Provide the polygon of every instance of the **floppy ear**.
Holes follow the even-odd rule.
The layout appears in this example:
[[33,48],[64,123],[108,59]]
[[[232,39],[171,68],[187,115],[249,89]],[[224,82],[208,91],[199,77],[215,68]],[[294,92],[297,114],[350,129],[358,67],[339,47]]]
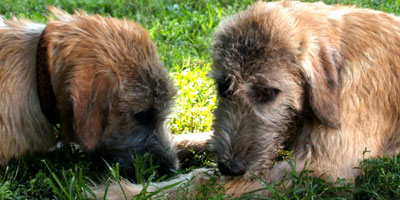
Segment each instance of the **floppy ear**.
[[85,147],[92,150],[96,145],[103,131],[107,119],[107,115],[113,99],[116,93],[118,84],[115,77],[112,73],[102,72],[94,73],[87,69],[79,72],[80,73],[75,72],[75,75],[71,84],[70,91],[72,99],[73,115],[73,125],[75,133],[78,138]]
[[319,41],[311,47],[310,47],[304,58],[303,64],[302,65],[307,83],[307,92],[309,103],[314,114],[322,123],[332,128],[338,129],[341,125],[340,120],[339,96],[340,82],[341,57],[337,49],[321,41]]

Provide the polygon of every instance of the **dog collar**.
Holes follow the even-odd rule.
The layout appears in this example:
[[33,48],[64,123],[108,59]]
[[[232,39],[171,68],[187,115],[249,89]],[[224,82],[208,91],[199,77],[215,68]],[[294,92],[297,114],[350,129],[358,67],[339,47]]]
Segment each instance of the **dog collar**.
[[44,114],[50,123],[55,124],[60,123],[60,116],[57,107],[56,99],[51,82],[50,71],[49,73],[47,54],[48,46],[47,42],[44,37],[46,29],[45,28],[40,36],[37,53],[37,59],[36,63],[37,67],[37,83],[39,98],[41,109]]

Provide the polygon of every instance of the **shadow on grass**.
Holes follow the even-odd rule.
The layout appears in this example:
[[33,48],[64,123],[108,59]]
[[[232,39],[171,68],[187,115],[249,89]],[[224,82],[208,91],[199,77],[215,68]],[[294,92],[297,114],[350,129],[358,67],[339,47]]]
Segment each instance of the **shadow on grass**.
[[[18,161],[14,160],[10,162],[8,166],[0,168],[0,199],[92,199],[93,195],[88,187],[94,183],[103,183],[120,180],[118,165],[103,168],[94,164],[90,157],[74,147],[63,147],[52,152],[39,155],[27,155]],[[326,182],[319,178],[313,177],[305,165],[303,172],[296,172],[296,163],[289,161],[293,169],[285,175],[285,179],[279,183],[269,184],[260,178],[256,177],[264,186],[263,190],[267,190],[271,196],[267,197],[257,195],[256,191],[244,195],[236,199],[279,199],[286,200],[303,199],[400,199],[400,160],[396,157],[391,158],[385,157],[378,159],[368,159],[360,163],[361,174],[356,180],[355,184],[349,183],[344,180],[340,179],[335,183]],[[151,182],[166,180],[171,177],[156,177],[156,166],[151,166],[151,162],[147,156],[142,157],[138,156],[133,162],[139,175],[136,181],[144,184],[144,189],[137,199],[152,199],[166,189],[177,186],[177,184],[171,185],[151,193],[146,193],[147,188]],[[236,198],[224,194],[223,185],[217,183],[218,177],[216,176],[211,178],[209,182],[196,188],[197,194],[194,199],[234,199]],[[186,161],[189,168],[178,173],[184,173],[196,166],[201,167],[213,165],[208,155],[194,155],[194,159]],[[181,199],[188,199],[185,194],[189,185],[182,184]],[[290,182],[290,187],[285,185]]]

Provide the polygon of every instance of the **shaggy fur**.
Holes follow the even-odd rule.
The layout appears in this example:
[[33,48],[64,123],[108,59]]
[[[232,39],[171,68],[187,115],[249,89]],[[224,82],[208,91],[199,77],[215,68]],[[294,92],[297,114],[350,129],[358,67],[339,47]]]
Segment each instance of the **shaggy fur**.
[[19,157],[27,151],[45,151],[55,143],[53,125],[49,123],[40,108],[36,80],[36,57],[39,38],[43,31],[47,46],[47,56],[53,89],[57,100],[57,106],[61,116],[61,133],[62,139],[79,143],[90,152],[96,152],[110,162],[120,162],[122,169],[132,174],[132,157],[135,152],[139,154],[150,153],[160,164],[162,169],[176,169],[178,165],[174,147],[171,143],[164,124],[165,119],[173,102],[173,97],[176,92],[166,70],[159,61],[155,46],[144,29],[136,23],[125,19],[121,20],[78,12],[72,15],[55,8],[49,8],[55,18],[50,18],[48,24],[44,25],[16,19],[0,21],[0,160],[0,164],[5,165],[9,159]]
[[[367,9],[339,6],[329,6],[322,3],[285,2],[268,3],[260,2],[221,23],[215,35],[213,50],[214,67],[212,73],[217,85],[219,96],[218,106],[215,112],[214,135],[210,142],[210,150],[215,152],[219,170],[223,175],[221,182],[225,182],[227,193],[239,195],[261,187],[260,183],[253,178],[251,174],[256,174],[271,182],[281,179],[285,170],[289,169],[287,162],[274,162],[278,151],[284,147],[290,149],[297,160],[298,170],[302,170],[305,162],[311,163],[310,169],[314,175],[335,181],[338,177],[353,180],[360,173],[357,167],[362,159],[366,158],[397,155],[400,149],[400,19],[392,15]],[[187,174],[188,178],[195,176],[195,180],[206,177],[200,174]],[[128,188],[141,188],[136,185],[123,185]]]

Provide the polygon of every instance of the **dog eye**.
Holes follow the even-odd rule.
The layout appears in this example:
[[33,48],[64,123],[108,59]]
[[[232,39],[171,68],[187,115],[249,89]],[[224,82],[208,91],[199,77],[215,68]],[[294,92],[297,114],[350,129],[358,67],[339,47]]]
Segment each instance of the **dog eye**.
[[133,116],[134,119],[139,122],[144,123],[148,123],[152,121],[153,119],[153,113],[150,111],[142,111],[135,113]]
[[276,98],[276,97],[280,91],[280,90],[273,88],[259,88],[255,90],[257,91],[256,92],[255,97],[256,102],[262,103],[266,103]]

